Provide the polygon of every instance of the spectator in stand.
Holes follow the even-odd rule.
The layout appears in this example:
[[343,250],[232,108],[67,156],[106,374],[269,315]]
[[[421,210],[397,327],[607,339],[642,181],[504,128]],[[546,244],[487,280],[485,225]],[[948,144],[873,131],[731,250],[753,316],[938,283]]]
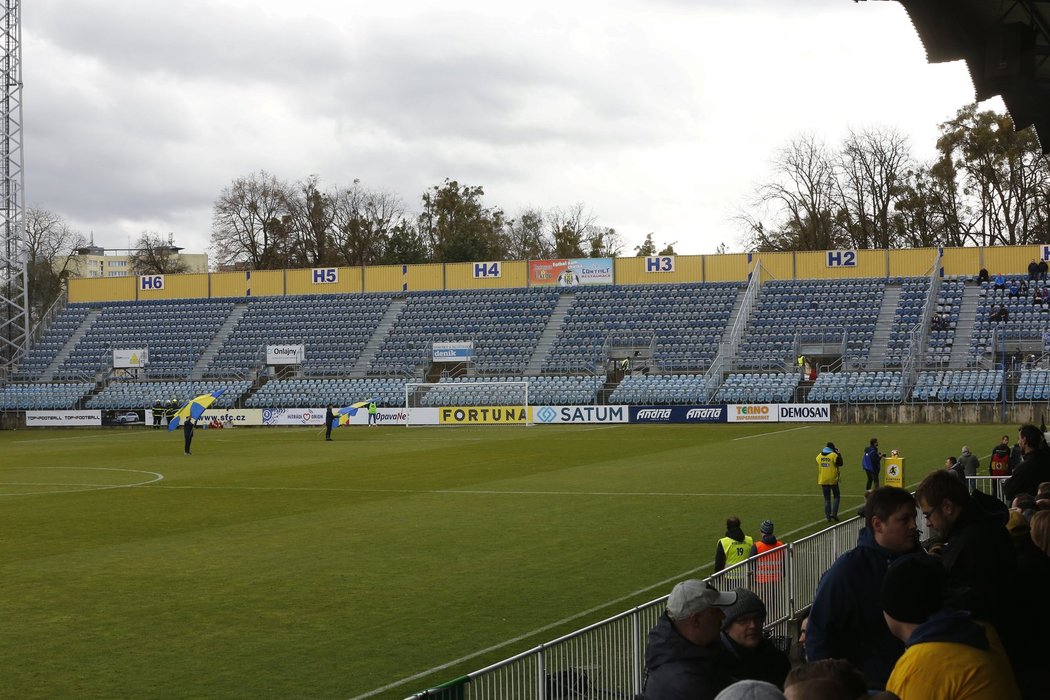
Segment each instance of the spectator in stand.
[[1028,274],[1028,279],[1035,282],[1038,278],[1039,273],[1039,269],[1038,262],[1034,259],[1032,259],[1027,268]]
[[862,459],[862,467],[865,473],[867,480],[865,490],[869,491],[873,488],[879,486],[879,476],[881,468],[881,462],[884,456],[878,449],[878,442],[877,438],[871,438],[869,445],[865,450]]
[[1006,287],[1006,279],[1004,274],[1000,272],[1001,273],[997,273],[994,279],[993,286],[994,290],[1004,290]]
[[991,452],[990,473],[993,476],[1007,476],[1009,473],[1009,462],[1011,449],[1008,435],[1003,435],[999,444],[996,445]]
[[774,685],[763,681],[751,680],[742,680],[729,685],[717,695],[715,700],[785,700],[784,694]]
[[1038,288],[1034,288],[1032,301],[1033,305],[1041,306],[1043,302],[1043,298],[1042,291]]
[[791,668],[791,664],[786,654],[774,645],[763,633],[767,612],[764,602],[752,591],[746,588],[739,588],[735,591],[737,598],[736,602],[724,610],[725,616],[722,626],[722,642],[734,661],[729,673],[735,678],[765,681],[781,688],[787,675]]
[[669,597],[666,610],[649,633],[645,657],[646,672],[641,696],[642,700],[661,700],[665,698],[694,698],[698,700],[710,700],[735,680],[730,674],[729,668],[732,660],[720,640],[720,630],[725,608],[736,602],[736,593],[722,593],[706,582],[693,579],[676,584]]
[[989,274],[986,268],[982,267],[979,271],[977,279],[978,284],[985,283],[989,281]]
[[1043,435],[1037,427],[1028,423],[1020,427],[1018,439],[1022,455],[1020,463],[1015,466],[1009,479],[1003,482],[1002,486],[1004,499],[1012,500],[1016,495],[1023,492],[1032,493],[1038,490],[1038,486],[1041,482],[1050,480],[1050,454]]
[[843,464],[843,459],[839,451],[832,442],[828,442],[816,457],[816,461],[818,468],[818,484],[822,489],[825,515],[828,522],[839,522],[838,513],[840,501],[840,490],[839,486],[840,474],[840,468]]
[[761,584],[769,584],[778,582],[782,579],[784,571],[784,551],[772,551],[783,547],[784,543],[778,539],[774,533],[774,523],[770,520],[764,520],[760,525],[761,538],[751,546],[750,556],[755,559],[753,570],[756,583]]
[[1037,265],[1038,277],[1040,281],[1047,281],[1048,273],[1050,271],[1050,267],[1046,260],[1040,260]]
[[865,527],[860,531],[856,547],[840,556],[821,579],[816,589],[810,614],[805,647],[809,661],[834,658],[848,660],[861,670],[870,688],[882,689],[903,649],[901,642],[892,635],[885,622],[878,597],[884,575],[890,562],[918,550],[915,501],[905,489],[883,486],[869,493],[864,509]]
[[[727,519],[725,535],[717,541],[716,548],[714,570],[718,572],[739,563],[747,560],[750,555],[753,544],[753,538],[743,533],[739,517],[733,516]],[[730,575],[734,581],[743,582],[745,574],[742,567]]]
[[1019,298],[1020,294],[1020,285],[1017,280],[1013,280],[1009,283],[1008,290],[1008,296],[1012,298]]
[[958,464],[965,477],[976,477],[979,467],[979,458],[971,453],[969,447],[964,445],[961,450],[961,453],[958,459]]
[[905,651],[895,665],[885,689],[903,698],[935,698],[943,700],[1019,700],[1021,696],[1015,681],[1009,660],[995,634],[973,620],[968,612],[944,610],[945,571],[933,557],[907,557],[890,566],[883,581],[880,599],[887,624],[892,633],[905,644]]
[[793,668],[785,680],[784,693],[787,700],[857,700],[868,697],[868,689],[863,675],[855,666],[845,659],[822,659]]
[[944,469],[965,482],[965,477],[960,466],[959,466],[957,458],[953,456],[950,456],[946,458]]
[[1033,515],[1030,524],[1030,535],[1034,544],[1045,556],[1050,557],[1050,511],[1040,511]]

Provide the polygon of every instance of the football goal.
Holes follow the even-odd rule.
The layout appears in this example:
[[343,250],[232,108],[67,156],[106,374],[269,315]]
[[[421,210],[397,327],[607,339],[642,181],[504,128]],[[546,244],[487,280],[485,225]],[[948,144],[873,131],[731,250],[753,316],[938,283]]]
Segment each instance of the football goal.
[[529,382],[520,380],[496,381],[484,381],[459,378],[455,380],[435,383],[405,383],[405,393],[406,425],[410,427],[422,425],[532,425],[532,416],[529,401]]

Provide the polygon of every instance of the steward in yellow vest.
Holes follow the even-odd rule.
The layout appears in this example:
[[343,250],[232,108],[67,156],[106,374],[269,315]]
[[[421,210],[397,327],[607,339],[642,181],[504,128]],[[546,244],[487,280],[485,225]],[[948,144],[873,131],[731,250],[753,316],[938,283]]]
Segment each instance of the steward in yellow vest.
[[717,572],[748,559],[753,545],[753,538],[744,534],[738,517],[733,516],[727,519],[726,526],[726,536],[718,540],[716,547],[715,564],[715,571]]

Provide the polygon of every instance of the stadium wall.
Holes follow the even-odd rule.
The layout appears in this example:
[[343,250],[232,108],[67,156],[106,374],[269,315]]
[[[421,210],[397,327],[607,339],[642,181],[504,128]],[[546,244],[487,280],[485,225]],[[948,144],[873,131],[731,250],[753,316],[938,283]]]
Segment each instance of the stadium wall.
[[[164,276],[163,287],[144,288],[141,277],[71,278],[69,284],[70,302],[94,302],[145,299],[301,295],[308,294],[520,288],[529,286],[529,261],[492,261],[460,263],[280,270],[264,270]],[[934,247],[925,249],[774,252],[695,256],[688,255],[616,258],[613,262],[613,283],[624,285],[717,282],[745,282],[760,264],[769,279],[844,279],[877,277],[916,277],[928,274],[940,251]],[[1024,274],[1031,259],[1050,259],[1050,246],[1027,246],[943,249],[941,273],[947,276],[974,276],[983,266],[991,273]]]

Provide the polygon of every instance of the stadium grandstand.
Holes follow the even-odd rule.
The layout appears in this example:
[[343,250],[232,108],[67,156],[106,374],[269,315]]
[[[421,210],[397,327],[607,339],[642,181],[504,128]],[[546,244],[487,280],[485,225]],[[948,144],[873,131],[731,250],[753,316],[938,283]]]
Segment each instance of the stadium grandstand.
[[[647,268],[645,258],[605,259],[582,285],[559,288],[535,273],[532,262],[506,261],[493,269],[468,263],[356,269],[298,270],[141,278],[70,280],[67,302],[43,329],[0,388],[0,406],[9,425],[25,410],[136,410],[216,386],[226,389],[217,408],[309,408],[374,396],[382,407],[405,407],[407,384],[453,382],[475,385],[455,403],[480,407],[505,400],[494,380],[528,382],[533,405],[696,405],[754,403],[821,403],[841,412],[856,406],[971,405],[959,420],[995,420],[1011,405],[1050,401],[1050,365],[1045,354],[1050,333],[1050,299],[1043,298],[1048,282],[1022,274],[1029,260],[1050,258],[1047,245],[1006,248],[835,251],[674,257]],[[266,348],[301,348],[294,362],[273,362]],[[1006,285],[977,280],[982,267],[1005,275]],[[445,345],[468,347],[463,356],[437,357]],[[418,404],[433,406],[457,395],[444,392]],[[134,354],[138,362],[122,364],[121,352]]]

